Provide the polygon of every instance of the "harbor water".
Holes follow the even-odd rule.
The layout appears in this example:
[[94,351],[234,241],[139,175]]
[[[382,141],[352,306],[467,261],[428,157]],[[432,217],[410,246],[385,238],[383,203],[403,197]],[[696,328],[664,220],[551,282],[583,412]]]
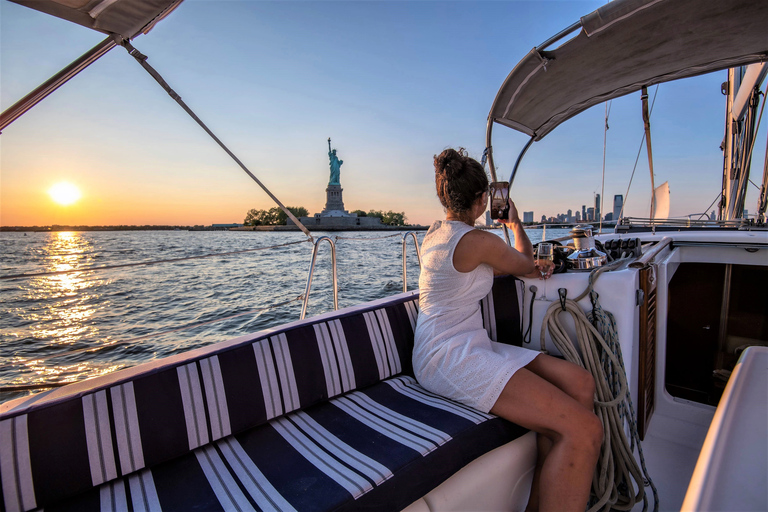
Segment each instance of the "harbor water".
[[[145,231],[90,231],[86,232],[1,232],[0,242],[0,388],[82,380],[299,319],[314,245],[300,232]],[[328,236],[336,242],[340,308],[400,293],[403,289],[402,234],[398,232],[339,232],[313,233],[313,237]],[[331,244],[320,243],[307,310],[307,317],[333,310]],[[419,267],[411,236],[406,245],[408,290],[418,289]],[[33,392],[2,390],[0,402]],[[547,230],[548,239],[567,235],[567,229]],[[528,230],[532,242],[541,241],[542,229]],[[416,232],[420,244],[426,232]]]

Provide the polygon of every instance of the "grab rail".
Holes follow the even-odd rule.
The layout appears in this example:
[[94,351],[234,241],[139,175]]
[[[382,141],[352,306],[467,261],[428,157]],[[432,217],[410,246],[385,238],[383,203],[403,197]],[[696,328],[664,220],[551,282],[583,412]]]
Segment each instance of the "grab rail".
[[642,268],[655,258],[662,250],[673,242],[673,239],[669,237],[663,237],[652,249],[642,255],[639,259],[634,262],[630,263],[629,267],[634,268]]
[[334,310],[338,310],[338,289],[336,252],[335,243],[330,237],[322,236],[315,240],[308,276],[300,318],[302,320],[305,318],[312,281],[315,263],[319,244],[325,240],[331,245],[332,267],[332,277],[334,306]]
[[408,231],[402,235],[402,255],[403,277],[403,292],[407,292],[407,265],[406,254],[407,238],[409,234],[413,238],[414,244],[416,251],[418,262],[419,267],[421,267],[421,259],[420,250],[417,238],[416,233],[412,231]]

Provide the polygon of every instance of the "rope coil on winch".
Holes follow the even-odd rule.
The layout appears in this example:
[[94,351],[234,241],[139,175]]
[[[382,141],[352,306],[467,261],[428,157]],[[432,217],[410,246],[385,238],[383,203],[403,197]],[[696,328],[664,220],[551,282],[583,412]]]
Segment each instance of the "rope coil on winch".
[[[545,314],[540,337],[541,349],[545,352],[545,329],[549,330],[553,343],[567,360],[585,368],[593,375],[596,387],[595,410],[604,427],[604,440],[593,480],[592,490],[595,500],[589,512],[601,510],[631,510],[637,502],[643,501],[643,511],[647,510],[648,504],[644,486],[649,484],[654,495],[654,511],[658,510],[658,497],[656,489],[648,474],[634,418],[634,412],[630,396],[614,318],[600,307],[597,294],[592,289],[594,279],[600,272],[592,271],[589,288],[576,299],[580,300],[589,292],[593,305],[593,311],[588,318],[576,301],[564,297],[552,303]],[[566,331],[559,317],[563,311],[571,315],[576,328],[578,349]],[[638,465],[633,454],[635,444],[637,444],[642,470]],[[628,441],[626,433],[628,428],[630,436]]]

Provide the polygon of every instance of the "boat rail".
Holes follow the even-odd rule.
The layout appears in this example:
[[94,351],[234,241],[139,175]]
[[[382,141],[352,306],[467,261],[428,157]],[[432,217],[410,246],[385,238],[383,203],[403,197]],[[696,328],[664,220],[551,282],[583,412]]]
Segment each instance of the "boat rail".
[[[110,348],[116,345],[128,346],[136,342],[151,338],[220,322],[243,316],[250,315],[286,306],[294,302],[303,301],[300,319],[305,319],[319,245],[325,240],[331,245],[331,258],[334,302],[334,310],[338,310],[338,280],[336,246],[336,239],[363,241],[400,236],[402,245],[403,291],[407,291],[407,253],[408,237],[412,238],[420,268],[421,266],[421,256],[417,233],[412,230],[401,234],[395,234],[382,237],[334,237],[322,236],[314,240],[305,293],[285,301],[244,311],[202,322],[193,323],[166,330],[155,332],[110,344]],[[234,255],[279,248],[308,242],[310,240],[301,240],[281,244],[240,250],[164,259],[71,269],[58,271],[36,272],[2,275],[0,280],[34,278],[68,274],[120,269],[130,267],[148,266],[164,263],[174,263],[182,261]],[[71,382],[49,381],[40,383],[13,385],[0,385],[0,392],[23,391],[37,390],[63,386]],[[36,358],[41,362],[52,358],[72,355],[84,352],[94,353],[106,347],[89,347],[70,350],[63,353],[56,353]]]
[[407,240],[409,235],[412,237],[416,251],[418,262],[419,267],[421,268],[421,259],[420,250],[416,233],[412,231],[407,232],[402,234],[402,258],[403,280],[403,292],[407,292],[407,257],[406,253],[407,245]]
[[334,310],[338,310],[338,287],[337,270],[336,247],[334,240],[327,236],[322,236],[315,239],[308,275],[302,308],[300,316],[301,321],[305,318],[309,297],[318,249],[321,242],[326,241],[330,244],[331,248],[332,277]]
[[622,218],[620,222],[615,228],[617,233],[641,229],[657,229],[661,230],[689,228],[690,229],[727,229],[757,231],[768,229],[768,226],[756,222],[752,219],[719,220],[705,219],[693,219],[689,216],[682,218],[658,219],[635,217],[628,217]]
[[674,239],[667,237],[663,237],[654,247],[637,260],[628,265],[632,268],[643,268],[655,258],[661,251],[672,243]]

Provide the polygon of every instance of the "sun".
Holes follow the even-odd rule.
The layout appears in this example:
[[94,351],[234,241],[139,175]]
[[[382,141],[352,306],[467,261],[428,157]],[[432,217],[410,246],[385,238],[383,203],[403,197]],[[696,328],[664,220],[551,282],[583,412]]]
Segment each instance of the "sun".
[[48,191],[48,193],[55,202],[63,206],[71,205],[80,199],[81,193],[79,189],[73,184],[66,182],[59,182],[51,187]]

